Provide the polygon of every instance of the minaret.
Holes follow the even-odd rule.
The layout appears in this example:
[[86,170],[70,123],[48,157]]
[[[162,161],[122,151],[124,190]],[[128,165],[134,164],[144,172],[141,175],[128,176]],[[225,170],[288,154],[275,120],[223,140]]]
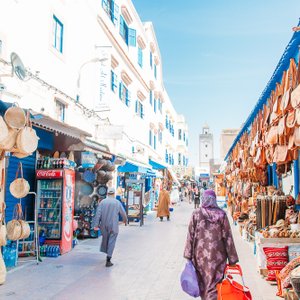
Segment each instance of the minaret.
[[214,158],[213,139],[213,135],[210,131],[208,124],[204,124],[202,128],[202,132],[199,136],[199,165],[200,169],[205,170],[209,173],[210,169],[209,171],[210,160]]

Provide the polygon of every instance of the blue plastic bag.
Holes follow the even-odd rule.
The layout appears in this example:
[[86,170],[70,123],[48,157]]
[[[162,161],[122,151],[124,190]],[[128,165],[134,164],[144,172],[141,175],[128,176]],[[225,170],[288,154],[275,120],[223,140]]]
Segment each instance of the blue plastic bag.
[[200,297],[200,291],[196,271],[191,261],[189,260],[188,260],[182,273],[180,279],[182,290],[188,294],[189,295],[195,298]]

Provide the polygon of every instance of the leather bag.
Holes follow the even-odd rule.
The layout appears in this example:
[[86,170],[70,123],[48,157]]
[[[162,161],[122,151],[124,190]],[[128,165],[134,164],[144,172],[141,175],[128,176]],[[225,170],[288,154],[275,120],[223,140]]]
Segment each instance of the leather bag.
[[[30,186],[28,182],[28,181],[23,178],[23,172],[22,163],[20,162],[17,170],[15,179],[10,185],[9,189],[11,193],[14,197],[18,199],[23,198],[27,196],[30,190]],[[19,178],[18,179],[19,173],[20,172],[21,177]]]
[[294,143],[296,146],[300,147],[300,127],[296,127],[294,131]]
[[267,143],[270,145],[276,145],[278,142],[278,126],[271,126],[268,133],[267,138]]
[[296,124],[296,111],[297,110],[293,109],[289,111],[286,119],[286,126],[289,128],[293,128]]
[[291,104],[293,108],[299,108],[300,104],[300,85],[298,85],[291,93]]
[[273,161],[278,164],[283,164],[287,162],[289,160],[288,155],[289,154],[288,147],[287,145],[277,145],[275,149]]
[[278,127],[278,137],[280,138],[284,136],[285,132],[286,124],[286,119],[285,121],[286,117],[284,116],[279,120]]

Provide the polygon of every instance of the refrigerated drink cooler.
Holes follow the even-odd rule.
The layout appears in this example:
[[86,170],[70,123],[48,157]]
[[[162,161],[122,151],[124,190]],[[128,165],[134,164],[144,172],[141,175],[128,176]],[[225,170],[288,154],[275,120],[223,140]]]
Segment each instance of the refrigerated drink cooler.
[[74,213],[74,197],[75,175],[74,170],[64,169],[59,170],[56,169],[52,170],[36,170],[37,190],[38,224],[38,229],[39,235],[43,235],[46,239],[45,244],[50,245],[58,245],[60,248],[60,253],[63,254],[70,251],[72,248],[73,230],[72,226]]

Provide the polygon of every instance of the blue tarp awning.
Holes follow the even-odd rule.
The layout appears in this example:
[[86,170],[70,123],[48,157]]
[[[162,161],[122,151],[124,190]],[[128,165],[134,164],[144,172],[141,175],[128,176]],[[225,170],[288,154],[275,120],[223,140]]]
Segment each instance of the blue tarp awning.
[[120,166],[118,168],[118,172],[127,173],[125,172],[134,173],[142,173],[147,174],[147,171],[150,169],[127,161],[125,164],[126,165]]
[[153,169],[158,170],[166,169],[167,167],[150,159],[149,158],[149,163],[152,167]]

